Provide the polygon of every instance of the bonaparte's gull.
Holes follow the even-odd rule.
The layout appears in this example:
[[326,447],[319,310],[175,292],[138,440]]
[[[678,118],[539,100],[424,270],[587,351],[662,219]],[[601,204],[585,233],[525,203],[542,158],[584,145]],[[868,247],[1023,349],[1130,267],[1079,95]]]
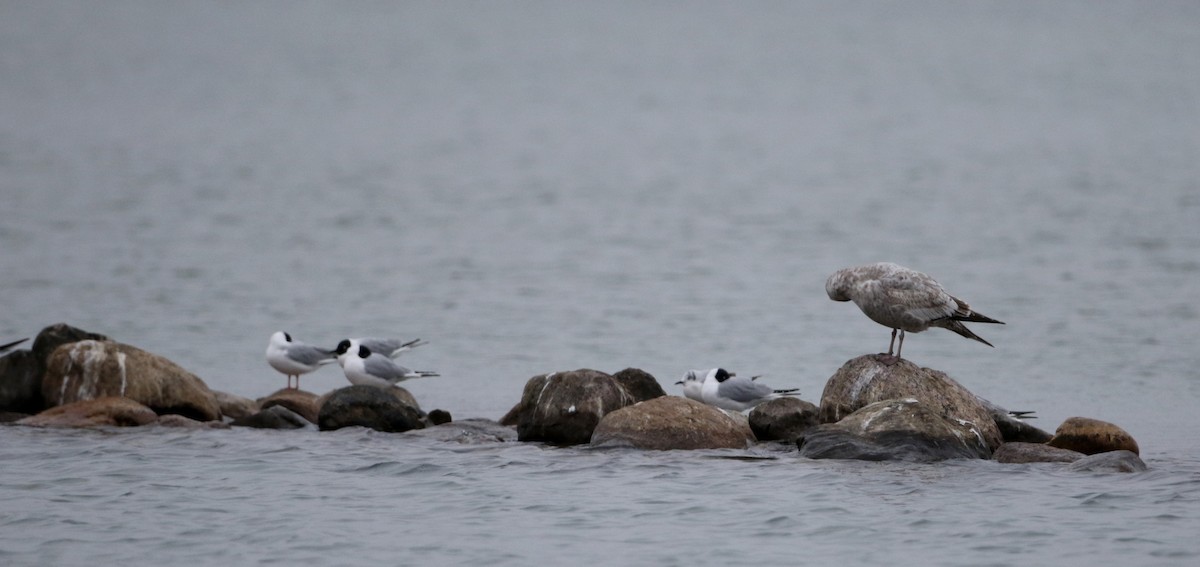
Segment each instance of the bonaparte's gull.
[[798,389],[786,389],[776,390],[751,378],[742,378],[721,368],[715,368],[708,371],[701,385],[701,398],[704,403],[723,409],[735,411],[744,411],[767,401],[790,395],[799,395]]
[[276,370],[288,376],[288,388],[292,388],[291,381],[292,376],[296,378],[296,389],[299,389],[299,376],[313,371],[323,365],[333,363],[336,359],[332,351],[316,347],[292,340],[289,334],[278,330],[272,335],[266,350],[266,360]]
[[347,353],[355,353],[359,345],[367,347],[371,352],[394,358],[406,351],[428,344],[419,338],[409,341],[401,341],[400,339],[367,337],[361,338],[345,339],[339,342],[334,353],[340,357]]
[[384,388],[388,388],[402,381],[414,378],[440,376],[437,372],[411,370],[397,364],[389,357],[371,352],[369,348],[359,345],[355,353],[341,356],[338,360],[348,381],[355,385],[366,385]]
[[683,394],[686,398],[701,402],[703,402],[701,394],[701,388],[705,375],[704,371],[696,370],[688,370],[681,379],[674,384],[683,386]]
[[892,355],[898,330],[901,340],[894,354],[899,359],[906,332],[921,332],[932,326],[948,329],[964,337],[976,340],[989,346],[993,345],[968,329],[962,322],[1003,323],[972,310],[967,303],[947,293],[941,285],[928,275],[891,263],[883,262],[838,270],[827,279],[826,292],[833,301],[852,301],[872,320],[893,330],[887,354]]

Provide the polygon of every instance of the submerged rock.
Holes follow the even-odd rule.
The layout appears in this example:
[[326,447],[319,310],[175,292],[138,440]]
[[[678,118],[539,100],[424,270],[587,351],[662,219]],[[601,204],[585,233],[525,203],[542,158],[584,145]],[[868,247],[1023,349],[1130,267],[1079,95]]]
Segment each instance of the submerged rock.
[[919,367],[910,361],[886,355],[863,355],[848,361],[827,381],[821,398],[819,418],[821,423],[834,423],[866,406],[885,400],[914,399],[921,401],[924,408],[947,420],[961,423],[977,432],[986,445],[989,454],[1002,443],[1001,434],[989,411],[974,394],[944,373],[933,369]]
[[16,422],[17,424],[39,427],[70,427],[74,428],[104,426],[140,426],[156,422],[159,416],[151,409],[131,399],[120,397],[100,397],[93,399],[73,402],[57,406]]
[[739,414],[732,416],[712,406],[678,396],[661,396],[613,411],[603,416],[593,433],[590,442],[598,446],[619,446],[653,450],[743,448],[754,441],[754,436],[745,418]]
[[128,398],[149,407],[159,414],[175,413],[201,421],[220,420],[220,411],[214,395],[201,379],[167,359],[122,343],[92,340],[84,340],[59,346],[50,356],[42,386],[42,395],[52,406],[112,396]]
[[810,430],[797,442],[801,456],[817,459],[893,460],[925,462],[959,458],[990,458],[991,450],[976,427],[970,423],[945,418],[940,411],[914,399],[882,400],[864,407],[834,424],[824,424]]
[[1123,429],[1111,423],[1095,419],[1080,417],[1071,417],[1062,423],[1057,429],[1054,437],[1048,441],[1048,445],[1072,450],[1089,455],[1113,451],[1126,450],[1139,455],[1139,447],[1133,437]]
[[250,415],[235,419],[231,422],[232,426],[285,430],[307,428],[315,428],[315,423],[309,421],[301,415],[282,405],[275,405]]
[[818,418],[819,408],[810,402],[794,397],[783,397],[763,403],[749,412],[749,426],[759,441],[778,440],[792,442],[802,437],[807,430],[819,424]]
[[1074,462],[1086,456],[1084,454],[1074,451],[1054,447],[1041,443],[1015,442],[1007,442],[994,452],[993,459],[999,462],[1011,464],[1042,462]]
[[448,422],[419,430],[411,431],[407,434],[432,439],[443,442],[452,442],[469,445],[513,442],[517,440],[516,430],[512,427],[504,426],[493,420],[475,418],[458,421]]
[[596,426],[604,415],[639,401],[609,374],[589,369],[580,369],[573,371],[552,373],[533,377],[527,382],[520,401],[500,423],[506,424],[515,420],[519,441],[538,441],[561,445],[571,445],[588,443]]
[[1068,470],[1079,472],[1140,472],[1148,470],[1147,464],[1136,454],[1127,450],[1117,450],[1090,455],[1068,465]]
[[372,386],[355,385],[332,391],[320,407],[317,424],[322,431],[339,429],[346,427],[359,426],[385,432],[402,432],[425,427],[421,414],[418,410],[403,402],[391,390]]

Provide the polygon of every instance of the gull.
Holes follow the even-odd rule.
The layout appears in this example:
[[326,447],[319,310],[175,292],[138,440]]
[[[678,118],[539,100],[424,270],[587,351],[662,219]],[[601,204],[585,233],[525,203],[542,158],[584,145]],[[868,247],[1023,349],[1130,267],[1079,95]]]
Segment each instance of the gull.
[[359,345],[367,347],[371,352],[394,358],[405,352],[414,348],[428,344],[419,338],[407,342],[392,338],[380,338],[368,337],[366,338],[357,338],[345,339],[339,342],[334,352],[340,359],[344,354],[356,352]]
[[893,330],[887,354],[892,356],[898,330],[900,340],[895,352],[896,358],[900,358],[905,332],[919,333],[932,326],[948,329],[964,337],[978,341],[989,346],[994,346],[972,332],[961,322],[1004,323],[973,311],[967,303],[947,293],[939,283],[926,274],[891,263],[883,262],[838,270],[827,279],[826,292],[833,301],[852,301],[872,320]]
[[299,389],[299,376],[313,371],[323,365],[333,363],[336,359],[332,351],[294,341],[288,333],[281,331],[277,331],[272,335],[266,351],[267,362],[276,370],[288,376],[288,388],[292,388],[290,379],[294,376],[296,380],[295,389]]
[[397,364],[390,358],[381,354],[373,353],[365,346],[360,345],[354,355],[341,355],[338,360],[348,381],[355,385],[366,385],[384,388],[392,387],[398,383],[412,378],[431,377],[439,376],[438,372],[428,371],[415,371]]
[[699,370],[688,370],[681,379],[674,384],[683,386],[683,393],[686,398],[701,402],[703,401],[701,394],[701,389],[703,381],[704,372]]
[[706,375],[701,385],[701,400],[705,403],[722,409],[741,412],[767,401],[791,395],[799,395],[798,389],[774,389],[751,378],[742,378],[721,368],[712,368]]

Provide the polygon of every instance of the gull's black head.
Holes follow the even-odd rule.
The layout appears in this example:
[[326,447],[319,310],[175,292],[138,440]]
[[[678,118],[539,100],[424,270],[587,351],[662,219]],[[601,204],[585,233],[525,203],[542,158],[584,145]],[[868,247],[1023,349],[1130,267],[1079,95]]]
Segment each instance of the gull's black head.
[[358,352],[358,356],[363,359],[367,358],[371,355],[371,351],[365,346],[360,346]]
[[723,382],[729,379],[733,375],[722,368],[717,368],[714,377],[718,382]]
[[351,344],[349,339],[345,339],[339,342],[335,350],[336,354],[341,355],[346,353],[350,348]]

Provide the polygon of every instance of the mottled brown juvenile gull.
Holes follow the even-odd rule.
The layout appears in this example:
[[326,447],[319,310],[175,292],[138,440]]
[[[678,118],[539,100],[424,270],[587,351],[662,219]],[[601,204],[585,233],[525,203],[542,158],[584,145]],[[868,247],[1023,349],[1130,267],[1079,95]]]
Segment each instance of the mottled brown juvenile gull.
[[893,330],[888,352],[892,356],[898,330],[900,335],[900,342],[894,354],[899,359],[906,332],[921,332],[932,326],[948,329],[964,337],[976,340],[989,346],[994,346],[972,332],[961,322],[1003,323],[972,310],[967,303],[947,293],[940,284],[928,275],[893,263],[882,262],[837,270],[826,282],[827,295],[834,301],[852,301],[872,320]]

